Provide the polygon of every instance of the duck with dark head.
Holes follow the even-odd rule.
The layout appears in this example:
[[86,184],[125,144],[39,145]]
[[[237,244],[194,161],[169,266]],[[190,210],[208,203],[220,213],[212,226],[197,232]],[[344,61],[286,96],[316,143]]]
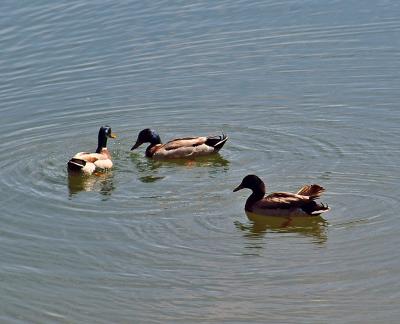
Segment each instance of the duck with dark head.
[[135,150],[141,145],[145,143],[151,143],[146,149],[146,156],[150,158],[159,159],[170,159],[193,158],[200,156],[204,156],[216,153],[224,146],[228,138],[225,134],[214,136],[192,137],[180,138],[174,139],[164,144],[162,144],[160,137],[155,130],[147,128],[139,132],[135,145],[132,146],[131,150]]
[[316,184],[308,185],[303,186],[297,193],[281,192],[272,193],[266,196],[266,188],[264,183],[257,175],[248,175],[242,179],[242,183],[233,190],[234,192],[246,188],[252,190],[252,194],[248,198],[245,205],[245,210],[259,215],[288,217],[317,216],[328,211],[330,209],[328,206],[321,203],[317,203],[315,200],[320,197],[325,190],[324,188]]
[[112,131],[110,126],[103,126],[99,128],[98,139],[98,144],[95,153],[84,152],[80,152],[76,154],[69,160],[67,164],[69,173],[70,172],[76,173],[91,174],[96,171],[103,170],[111,169],[113,165],[111,158],[111,155],[107,147],[107,138],[116,138],[116,135]]

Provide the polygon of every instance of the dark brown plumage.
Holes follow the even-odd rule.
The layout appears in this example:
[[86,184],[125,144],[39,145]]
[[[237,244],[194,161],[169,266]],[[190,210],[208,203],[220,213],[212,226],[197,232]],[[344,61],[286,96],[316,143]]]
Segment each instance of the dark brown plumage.
[[316,216],[328,211],[329,207],[321,203],[317,203],[315,199],[319,198],[325,190],[324,188],[316,184],[303,186],[297,193],[281,192],[276,192],[265,196],[266,191],[264,182],[257,175],[247,175],[242,181],[240,185],[233,190],[234,192],[245,188],[251,189],[252,193],[248,198],[245,205],[245,210],[259,214],[271,216],[296,217],[301,216]]

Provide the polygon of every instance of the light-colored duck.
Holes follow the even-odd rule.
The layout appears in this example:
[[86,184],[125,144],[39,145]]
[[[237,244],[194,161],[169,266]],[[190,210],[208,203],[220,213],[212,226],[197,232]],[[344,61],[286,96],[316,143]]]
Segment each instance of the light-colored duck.
[[191,158],[213,154],[218,152],[226,142],[228,138],[225,134],[218,136],[191,137],[174,139],[164,144],[162,144],[160,137],[154,130],[148,128],[141,131],[138,135],[136,142],[130,150],[134,150],[144,143],[150,143],[146,150],[146,157],[157,159],[170,159]]
[[76,154],[69,160],[67,165],[70,172],[80,172],[84,174],[91,174],[96,171],[110,169],[112,168],[113,164],[111,159],[111,155],[107,148],[107,138],[114,138],[117,136],[112,132],[111,127],[107,126],[103,126],[99,129],[98,138],[98,145],[95,153],[81,152]]
[[242,181],[240,185],[233,190],[234,192],[246,188],[252,190],[252,194],[248,198],[245,205],[245,210],[259,215],[287,217],[317,216],[331,209],[326,205],[315,202],[315,199],[319,198],[325,190],[324,188],[316,184],[308,185],[303,186],[297,193],[281,192],[276,192],[265,196],[266,191],[264,182],[257,175],[247,175]]

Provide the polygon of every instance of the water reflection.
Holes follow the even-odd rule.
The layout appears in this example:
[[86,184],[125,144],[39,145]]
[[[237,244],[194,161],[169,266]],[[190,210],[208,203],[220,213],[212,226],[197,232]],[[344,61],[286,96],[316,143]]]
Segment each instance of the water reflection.
[[211,168],[209,173],[213,174],[219,170],[227,171],[229,168],[229,161],[224,158],[218,153],[212,156],[198,157],[194,159],[180,159],[158,160],[151,159],[143,157],[141,154],[133,153],[135,154],[131,154],[131,160],[135,166],[138,172],[139,176],[139,180],[145,183],[155,182],[166,177],[161,174],[162,168],[166,169],[178,167],[194,168],[201,167],[207,167]]
[[93,191],[101,194],[105,197],[110,196],[112,192],[115,188],[113,181],[113,176],[112,172],[98,173],[94,173],[93,175],[85,176],[78,173],[68,172],[68,182],[69,196],[71,197],[82,191],[89,192]]
[[327,228],[328,224],[326,220],[319,216],[315,217],[303,217],[291,218],[268,216],[253,214],[255,213],[245,212],[250,222],[246,223],[236,222],[235,226],[243,232],[246,238],[258,238],[262,237],[268,233],[293,233],[312,238],[312,242],[318,244],[324,244],[327,240]]

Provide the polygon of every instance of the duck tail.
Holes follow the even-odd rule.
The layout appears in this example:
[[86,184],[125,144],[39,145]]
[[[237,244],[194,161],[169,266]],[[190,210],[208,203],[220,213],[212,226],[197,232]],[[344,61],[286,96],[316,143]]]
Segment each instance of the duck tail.
[[67,164],[69,172],[70,171],[78,171],[82,170],[82,168],[86,165],[86,161],[82,160],[82,159],[73,158],[69,160]]
[[216,152],[220,150],[224,145],[228,139],[229,138],[225,135],[227,134],[222,133],[222,135],[215,136],[211,136],[207,137],[207,139],[205,143],[207,145],[213,147]]
[[323,187],[316,184],[311,184],[313,185],[306,185],[301,188],[297,193],[299,195],[307,196],[312,199],[315,199],[320,197],[325,190]]
[[330,207],[326,204],[319,203],[321,204],[316,204],[316,208],[311,212],[311,215],[315,215],[317,216],[330,210]]

